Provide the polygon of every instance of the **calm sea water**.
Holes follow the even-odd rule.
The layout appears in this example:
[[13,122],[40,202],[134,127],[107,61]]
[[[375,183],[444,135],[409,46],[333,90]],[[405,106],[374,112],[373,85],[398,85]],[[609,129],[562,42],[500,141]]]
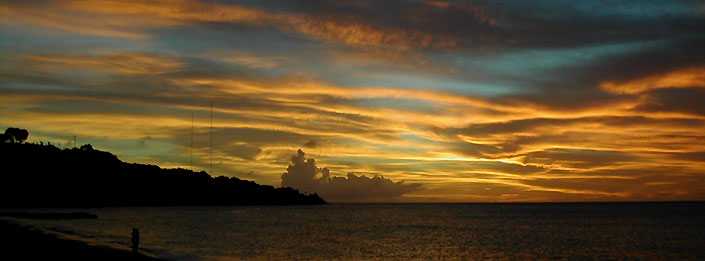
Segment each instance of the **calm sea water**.
[[705,202],[684,203],[577,203],[555,204],[335,204],[316,206],[183,207],[82,209],[100,216],[97,220],[22,221],[40,227],[73,233],[105,242],[129,245],[132,227],[140,228],[141,248],[161,256],[180,259],[290,259],[309,260],[332,259],[464,259],[644,259],[705,260]]

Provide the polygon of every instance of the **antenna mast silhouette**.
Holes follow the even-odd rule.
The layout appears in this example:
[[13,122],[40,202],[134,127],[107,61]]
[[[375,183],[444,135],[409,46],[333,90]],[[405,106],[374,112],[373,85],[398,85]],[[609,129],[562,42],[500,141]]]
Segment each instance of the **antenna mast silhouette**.
[[213,103],[211,99],[210,104],[210,157],[209,161],[210,169],[210,174],[213,175],[212,160],[213,139],[213,132],[212,134],[213,126]]
[[194,135],[193,137],[194,124],[193,126],[194,120],[194,115],[192,111],[191,124],[191,137],[190,160],[190,167],[193,172],[193,147],[194,141],[193,142]]

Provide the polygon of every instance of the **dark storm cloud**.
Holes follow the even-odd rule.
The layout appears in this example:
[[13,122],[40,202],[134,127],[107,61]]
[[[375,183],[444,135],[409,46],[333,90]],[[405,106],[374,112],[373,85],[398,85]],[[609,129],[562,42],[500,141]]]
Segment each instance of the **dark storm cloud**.
[[[689,11],[697,6],[697,1],[686,1],[674,3],[670,6],[657,1],[639,3],[629,2],[554,2],[543,4],[528,3],[515,5],[505,14],[515,27],[513,31],[517,45],[532,48],[561,48],[591,45],[653,40],[669,38],[685,34],[698,34],[705,23],[702,19],[705,14]],[[679,9],[675,13],[666,11],[666,8]],[[620,9],[629,11],[615,11]]]
[[454,5],[440,6],[420,1],[360,1],[352,2],[330,1],[308,1],[299,3],[297,8],[313,21],[322,23],[331,22],[344,26],[358,26],[372,30],[389,33],[390,37],[382,38],[380,42],[389,47],[408,47],[442,49],[463,49],[472,46],[484,45],[499,37],[496,32],[497,26],[493,16],[482,5]]
[[[597,100],[618,100],[619,96],[605,94],[597,87],[603,82],[614,82],[618,83],[671,71],[699,66],[705,66],[705,51],[701,46],[705,45],[705,35],[699,32],[685,35],[646,44],[646,48],[635,45],[635,50],[626,50],[620,54],[598,57],[586,63],[565,66],[546,72],[560,77],[553,82],[544,82],[539,86],[542,91],[534,97],[528,96],[529,100],[539,100],[548,105],[556,104],[556,107],[570,107],[570,105],[561,101],[566,99],[572,102],[578,102],[576,106],[581,105],[577,98],[583,96],[588,103]],[[623,94],[615,90],[617,95]]]
[[705,25],[702,12],[692,11],[698,6],[698,1],[682,1],[665,3],[654,1],[636,3],[632,2],[612,2],[608,3],[584,2],[553,2],[547,3],[504,1],[474,1],[470,3],[463,1],[359,1],[349,2],[319,0],[299,2],[297,9],[308,15],[312,20],[332,22],[343,25],[361,25],[385,31],[406,33],[408,42],[396,44],[411,44],[418,47],[430,47],[455,49],[476,48],[571,48],[580,46],[663,39],[685,34],[700,33]]
[[[198,25],[204,27],[230,28],[235,31],[251,31],[257,28],[271,28],[285,33],[294,32],[316,41],[331,42],[355,47],[439,49],[444,50],[548,48],[573,48],[583,46],[666,39],[689,34],[699,34],[705,23],[697,1],[680,1],[665,3],[659,1],[598,3],[594,2],[551,2],[475,1],[471,3],[460,1],[322,1],[278,1],[274,4],[247,1],[229,2],[206,2],[170,3],[174,6],[166,11],[159,6],[167,3],[154,2],[148,3],[127,1],[114,10],[107,8],[93,8],[104,14],[120,14],[145,15],[150,19],[170,19],[173,27]],[[89,7],[98,3],[87,3],[84,11],[94,11]],[[105,27],[112,30],[120,29],[108,23]],[[127,31],[128,36],[142,32]]]
[[644,94],[644,102],[635,107],[634,110],[646,112],[678,112],[702,116],[705,116],[705,89],[699,88],[673,88],[671,89],[660,89],[650,91]]
[[597,57],[589,62],[563,66],[546,70],[540,73],[552,76],[548,79],[526,79],[524,86],[525,90],[531,90],[524,94],[508,94],[492,100],[499,104],[513,104],[517,106],[523,106],[542,107],[549,110],[568,111],[588,110],[597,107],[603,107],[636,100],[639,96],[621,92],[617,89],[607,92],[599,86],[605,82],[619,83],[650,76],[689,68],[705,66],[705,49],[700,47],[705,45],[705,35],[693,33],[685,36],[677,36],[673,38],[647,44],[648,47],[641,47],[635,42],[635,50],[626,50],[618,54],[601,57]]
[[330,176],[330,171],[326,168],[318,168],[314,159],[308,158],[302,150],[298,150],[297,155],[292,156],[291,161],[286,173],[281,176],[283,187],[292,187],[310,193],[317,193],[327,200],[340,200],[344,201],[359,200],[374,198],[393,198],[421,189],[421,184],[407,184],[402,181],[395,182],[382,176],[367,177],[363,175],[359,176],[352,173],[348,173],[347,177]]
[[[608,56],[597,59],[590,63],[563,68],[555,73],[569,75],[576,83],[583,80],[593,86],[603,81],[614,81],[619,82],[666,72],[689,67],[705,65],[705,51],[702,47],[705,43],[705,33],[701,31],[694,31],[689,34],[679,35],[653,43],[647,47],[637,51],[628,51],[620,55]],[[701,21],[705,21],[705,17],[701,17]],[[700,27],[705,29],[705,23]]]

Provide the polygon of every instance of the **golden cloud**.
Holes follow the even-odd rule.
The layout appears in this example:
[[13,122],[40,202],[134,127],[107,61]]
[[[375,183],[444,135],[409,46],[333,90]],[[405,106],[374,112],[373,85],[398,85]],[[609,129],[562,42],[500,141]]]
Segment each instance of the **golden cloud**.
[[649,76],[620,83],[616,82],[605,82],[599,85],[602,89],[611,93],[620,94],[636,94],[656,89],[669,88],[705,88],[705,67],[692,67]]

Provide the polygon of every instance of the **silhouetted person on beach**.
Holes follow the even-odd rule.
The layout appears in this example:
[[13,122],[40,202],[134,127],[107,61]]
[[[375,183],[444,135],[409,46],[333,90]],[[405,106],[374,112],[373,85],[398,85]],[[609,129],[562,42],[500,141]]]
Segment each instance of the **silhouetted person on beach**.
[[132,233],[132,248],[133,252],[137,252],[140,238],[139,231],[137,228],[133,228]]

